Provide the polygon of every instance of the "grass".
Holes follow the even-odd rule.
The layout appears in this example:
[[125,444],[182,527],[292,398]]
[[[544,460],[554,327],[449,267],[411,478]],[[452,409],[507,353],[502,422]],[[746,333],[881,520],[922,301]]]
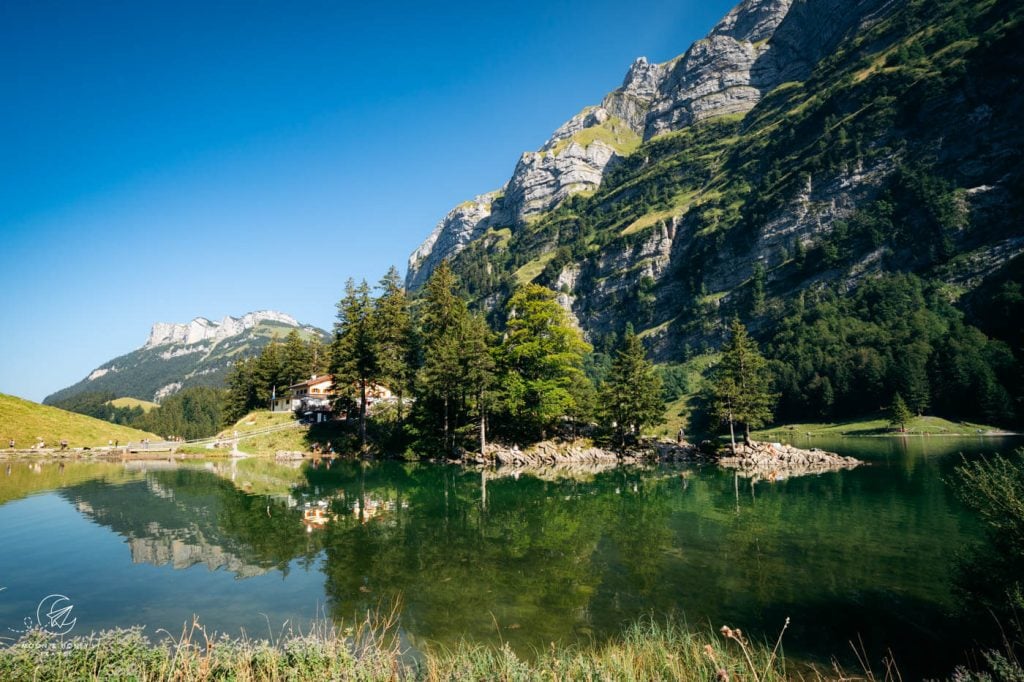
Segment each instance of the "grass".
[[254,411],[242,418],[234,425],[221,432],[218,437],[224,439],[232,439],[236,430],[240,437],[238,448],[241,452],[259,456],[273,456],[279,451],[295,451],[308,452],[313,442],[325,443],[329,441],[334,443],[335,451],[340,452],[344,426],[338,422],[330,422],[308,426],[296,424],[295,428],[288,428],[246,437],[247,434],[273,427],[296,423],[291,412]]
[[638,218],[628,225],[620,232],[620,236],[625,236],[639,232],[662,221],[669,220],[675,216],[680,216],[684,215],[697,195],[697,191],[688,191],[680,194],[673,198],[671,208],[648,213]]
[[0,448],[7,448],[9,438],[15,439],[17,449],[31,448],[40,438],[50,447],[56,446],[61,439],[67,439],[69,447],[106,446],[109,440],[116,440],[123,444],[131,441],[138,442],[145,438],[160,440],[157,435],[33,402],[5,394],[0,394]]
[[514,276],[517,282],[522,285],[533,281],[536,277],[540,275],[547,263],[553,259],[555,255],[555,251],[549,251],[528,262],[515,271]]
[[[323,623],[306,633],[289,633],[275,642],[210,636],[195,622],[176,638],[168,636],[154,644],[139,628],[111,631],[63,640],[64,651],[55,650],[62,642],[40,631],[31,632],[16,643],[0,651],[0,678],[12,680],[103,680],[107,679],[212,681],[217,680],[277,681],[282,680],[524,680],[746,680],[766,682],[789,679],[779,644],[752,644],[737,630],[693,632],[673,621],[643,620],[627,628],[620,638],[601,645],[553,645],[529,658],[521,657],[507,645],[496,647],[465,642],[449,649],[427,649],[415,657],[406,655],[398,635],[397,607],[379,626],[370,614],[362,624],[347,628]],[[824,679],[820,672],[801,672],[802,679]]]
[[512,232],[510,228],[501,228],[499,229],[491,228],[484,234],[484,239],[489,239],[495,248],[499,250],[504,250],[507,246],[512,236]]
[[107,402],[115,407],[121,408],[125,407],[130,408],[138,407],[142,408],[144,412],[148,412],[160,406],[157,403],[140,399],[129,397],[123,397],[114,399]]
[[223,438],[231,437],[236,430],[240,434],[244,434],[262,430],[271,427],[284,425],[295,421],[292,412],[272,412],[268,410],[252,411],[237,421],[234,425],[221,432],[219,436]]
[[220,439],[231,439],[236,432],[241,436],[238,446],[239,450],[248,454],[273,456],[278,450],[299,451],[307,450],[305,439],[308,429],[302,426],[249,437],[244,437],[248,434],[269,428],[282,426],[296,422],[291,412],[273,412],[264,410],[251,412],[217,435]]
[[640,145],[642,140],[623,120],[616,117],[612,117],[599,125],[586,128],[577,132],[569,138],[558,141],[548,152],[557,157],[572,141],[585,148],[589,147],[592,143],[599,141],[609,146],[617,153],[623,156],[633,153]]
[[975,436],[981,434],[998,434],[1005,433],[1000,428],[966,422],[954,422],[935,416],[914,417],[906,426],[906,433],[901,433],[890,425],[887,418],[873,417],[834,423],[806,423],[782,425],[754,432],[753,437],[761,439],[768,439],[774,434],[796,433],[824,436],[943,435]]
[[279,451],[299,451],[304,452],[310,449],[307,440],[308,428],[301,428],[288,429],[241,439],[237,449],[248,454],[264,456],[273,456]]

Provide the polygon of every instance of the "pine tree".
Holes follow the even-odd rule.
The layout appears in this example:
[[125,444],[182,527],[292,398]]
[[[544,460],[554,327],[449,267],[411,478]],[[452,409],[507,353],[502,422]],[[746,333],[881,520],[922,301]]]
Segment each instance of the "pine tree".
[[508,324],[501,352],[505,373],[506,406],[512,417],[520,420],[530,429],[544,439],[548,430],[577,407],[574,389],[583,373],[584,356],[593,349],[583,339],[579,331],[571,325],[564,310],[557,304],[555,292],[536,284],[527,284],[516,291],[508,302]]
[[480,455],[484,454],[486,445],[487,415],[490,399],[490,393],[494,379],[495,363],[491,353],[491,331],[482,315],[466,315],[462,326],[460,344],[462,351],[462,361],[461,376],[463,385],[467,387],[474,398],[478,428]]
[[309,370],[309,374],[318,376],[327,373],[331,365],[330,346],[325,345],[318,334],[314,334],[307,343],[307,351],[310,361]]
[[896,392],[889,410],[889,424],[894,427],[898,426],[901,433],[906,432],[906,426],[913,417],[913,414],[900,394]]
[[258,394],[258,380],[256,368],[257,359],[252,357],[239,360],[232,366],[227,378],[228,394],[226,399],[225,418],[227,422],[235,422],[260,404]]
[[746,438],[749,439],[750,431],[769,422],[773,415],[772,408],[777,396],[769,391],[771,376],[766,361],[759,351],[756,343],[748,334],[746,328],[735,317],[730,326],[730,336],[723,349],[722,358],[717,368],[715,381],[712,387],[714,412],[721,421],[729,424],[732,447],[735,452],[735,424],[744,425]]
[[452,448],[457,403],[461,395],[460,375],[461,365],[460,333],[468,312],[465,302],[457,295],[458,281],[445,260],[431,275],[425,286],[425,294],[421,310],[421,331],[424,362],[417,375],[417,405],[423,414],[437,410],[440,415],[428,415],[438,417],[444,450]]
[[286,387],[289,383],[284,377],[284,355],[282,345],[275,336],[259,355],[256,363],[257,391],[258,404],[264,409],[269,409],[270,401],[277,391]]
[[312,370],[312,361],[309,347],[302,339],[297,329],[292,329],[286,337],[282,353],[282,367],[281,374],[282,384],[278,392],[291,385],[309,378]]
[[664,401],[662,397],[662,382],[652,363],[647,360],[643,344],[634,332],[632,327],[628,325],[621,349],[617,351],[607,380],[603,388],[602,396],[608,416],[616,423],[620,438],[620,442],[624,443],[626,434],[639,435],[643,427],[662,423],[664,419]]
[[413,339],[413,332],[409,301],[402,285],[398,270],[392,266],[378,285],[381,292],[374,305],[374,325],[376,332],[378,347],[378,363],[380,380],[393,391],[397,398],[398,416],[399,424],[403,419],[403,407],[405,394],[412,380],[413,368],[411,362]]
[[368,284],[364,281],[357,285],[349,278],[345,288],[345,296],[339,301],[332,356],[332,370],[335,386],[342,390],[346,387],[358,388],[360,442],[365,446],[366,440],[367,388],[378,378],[378,345],[374,326],[373,305]]

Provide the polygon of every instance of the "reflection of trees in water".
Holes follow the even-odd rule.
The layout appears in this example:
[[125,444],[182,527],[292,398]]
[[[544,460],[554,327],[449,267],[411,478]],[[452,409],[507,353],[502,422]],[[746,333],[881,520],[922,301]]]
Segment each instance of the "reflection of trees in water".
[[98,481],[89,481],[59,491],[85,515],[127,539],[134,561],[184,568],[203,563],[212,570],[223,567],[241,577],[257,575],[277,568],[286,574],[289,562],[299,556],[311,561],[317,549],[303,533],[299,513],[282,500],[245,494],[223,479],[203,471],[182,469],[174,471],[150,472],[142,479],[114,486]]
[[679,611],[693,624],[728,622],[769,636],[788,615],[795,620],[787,639],[790,653],[843,654],[859,632],[880,653],[888,645],[913,647],[940,642],[951,626],[943,614],[948,610],[951,554],[973,531],[942,483],[944,466],[920,465],[908,474],[877,466],[854,474],[830,474],[774,484],[742,485],[738,510],[731,476],[707,467],[685,478],[673,469],[658,475],[621,469],[596,475],[588,481],[493,478],[487,481],[487,506],[482,508],[480,473],[442,467],[404,467],[386,464],[362,469],[354,467],[310,474],[310,484],[351,506],[360,496],[393,502],[395,513],[362,525],[353,515],[343,515],[324,532],[326,586],[335,616],[347,618],[401,593],[406,605],[403,625],[418,638],[449,643],[463,635],[497,642],[498,636],[524,648],[593,633],[597,636],[617,633],[622,624],[651,612]]
[[[320,558],[333,616],[346,619],[401,594],[405,607],[401,624],[417,640],[450,643],[464,636],[495,642],[500,637],[525,651],[555,641],[617,634],[623,624],[651,612],[679,611],[694,626],[729,624],[770,636],[788,615],[794,620],[786,641],[788,655],[843,653],[859,631],[875,653],[889,645],[909,651],[934,647],[952,627],[943,614],[954,605],[949,593],[952,554],[976,532],[943,482],[957,458],[921,458],[910,470],[894,457],[893,463],[773,484],[742,482],[738,499],[731,474],[709,467],[691,470],[616,470],[588,475],[587,480],[489,477],[484,506],[480,472],[431,465],[339,462],[295,470],[262,464],[246,472],[245,480],[261,480],[267,494],[249,495],[219,476],[200,471],[153,472],[119,486],[84,481],[61,492],[92,518],[128,538],[165,546],[175,542],[198,549],[186,559],[227,566],[241,575],[286,567],[297,558],[309,565]],[[311,533],[302,525],[302,502],[326,501],[332,520]]]

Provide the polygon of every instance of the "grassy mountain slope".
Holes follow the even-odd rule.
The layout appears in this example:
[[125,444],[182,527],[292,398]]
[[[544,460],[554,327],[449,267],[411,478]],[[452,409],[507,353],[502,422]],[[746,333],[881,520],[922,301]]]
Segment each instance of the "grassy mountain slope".
[[0,393],[0,447],[6,448],[9,438],[15,438],[17,448],[29,448],[40,438],[51,448],[65,438],[71,447],[96,446],[106,446],[109,440],[118,440],[123,444],[130,441],[137,442],[145,438],[158,439],[156,435],[48,406]]
[[110,401],[110,404],[116,407],[128,407],[126,408],[140,407],[144,412],[148,412],[153,409],[160,406],[156,403],[140,399],[127,397],[122,397]]
[[[1019,277],[1024,265],[1024,127],[1024,95],[1020,85],[1024,67],[1024,5],[1007,0],[909,0],[891,3],[880,17],[848,35],[802,80],[775,86],[748,114],[721,116],[647,141],[606,174],[598,191],[569,198],[554,210],[501,236],[493,230],[457,255],[453,266],[479,305],[494,307],[516,284],[532,280],[560,291],[584,331],[598,345],[631,322],[659,361],[676,362],[721,344],[726,321],[737,314],[770,349],[793,348],[796,335],[820,318],[818,305],[832,305],[884,273],[911,273],[925,284],[896,285],[878,301],[916,295],[938,320],[968,338],[949,303],[967,315],[966,321],[1005,341],[1016,356],[1016,364],[998,347],[976,342],[991,368],[983,378],[962,378],[990,403],[976,419],[1007,419],[1023,352],[1020,325],[1005,322],[1024,310]],[[826,360],[778,352],[797,365],[787,389],[820,378],[868,371],[864,367],[825,369]],[[900,318],[869,309],[842,311],[854,323],[874,315],[874,328],[899,336]],[[894,344],[887,341],[880,373],[895,376]],[[823,385],[820,396],[803,396],[806,405],[839,391]],[[861,343],[848,326],[840,331],[847,345]],[[938,352],[929,348],[922,363],[939,364]],[[983,386],[995,371],[1003,387]],[[788,319],[790,338],[777,339]]]

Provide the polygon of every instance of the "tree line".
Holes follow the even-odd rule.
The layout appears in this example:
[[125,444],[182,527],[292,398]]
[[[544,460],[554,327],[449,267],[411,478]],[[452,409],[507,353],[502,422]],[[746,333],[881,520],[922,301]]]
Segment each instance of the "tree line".
[[[481,312],[471,310],[457,276],[445,262],[434,271],[416,300],[408,296],[394,267],[374,286],[349,279],[338,305],[332,341],[325,343],[317,336],[305,339],[294,329],[282,340],[275,338],[257,355],[236,360],[222,389],[195,387],[180,391],[149,412],[109,406],[110,396],[86,394],[66,403],[68,409],[89,409],[102,419],[124,414],[125,423],[147,431],[189,439],[210,436],[252,411],[269,408],[272,398],[304,379],[330,372],[335,379],[335,411],[349,418],[363,447],[371,440],[387,452],[455,452],[464,449],[483,451],[490,437],[525,444],[554,436],[574,438],[582,432],[621,446],[665,420],[664,374],[648,360],[642,341],[630,326],[601,352],[595,352],[558,303],[554,291],[533,283],[518,287],[490,322]],[[721,424],[738,425],[745,434],[771,420],[774,395],[769,392],[766,361],[737,319],[720,364],[712,407]],[[395,397],[392,404],[369,415],[369,393],[378,386],[387,387]]]
[[360,440],[365,444],[368,437],[367,390],[376,383],[387,386],[396,396],[389,446],[452,452],[460,448],[484,449],[489,437],[495,436],[523,443],[556,435],[572,436],[595,422],[613,425],[621,441],[664,419],[660,378],[632,330],[626,335],[604,381],[597,382],[585,371],[592,349],[558,303],[554,291],[532,283],[516,288],[496,318],[504,322],[493,326],[482,313],[470,310],[459,281],[446,262],[433,272],[418,300],[411,300],[402,287],[397,269],[392,268],[375,288],[350,280],[339,303],[329,364],[336,385],[344,390],[357,417]]

